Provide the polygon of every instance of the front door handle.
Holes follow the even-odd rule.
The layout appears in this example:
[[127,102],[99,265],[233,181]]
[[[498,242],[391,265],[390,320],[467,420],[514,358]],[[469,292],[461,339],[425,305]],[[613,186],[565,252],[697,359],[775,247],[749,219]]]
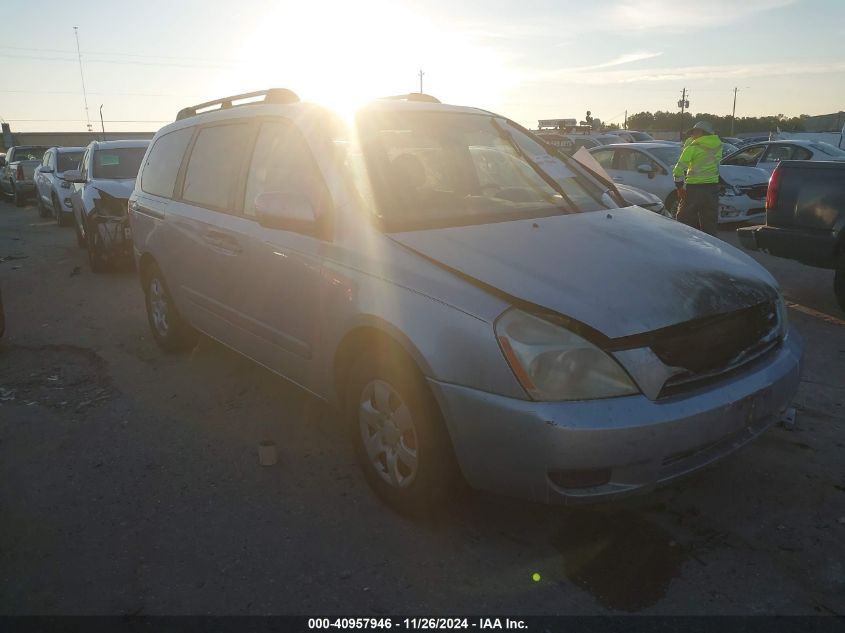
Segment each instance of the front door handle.
[[205,233],[204,239],[207,243],[216,248],[229,254],[237,255],[241,253],[242,249],[237,239],[227,233],[211,230]]

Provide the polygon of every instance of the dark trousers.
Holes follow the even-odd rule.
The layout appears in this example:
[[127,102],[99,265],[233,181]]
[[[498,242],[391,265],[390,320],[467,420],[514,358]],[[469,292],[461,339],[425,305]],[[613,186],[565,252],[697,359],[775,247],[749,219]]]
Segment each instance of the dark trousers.
[[676,220],[715,236],[716,234],[719,205],[719,184],[686,184],[686,199],[680,203]]

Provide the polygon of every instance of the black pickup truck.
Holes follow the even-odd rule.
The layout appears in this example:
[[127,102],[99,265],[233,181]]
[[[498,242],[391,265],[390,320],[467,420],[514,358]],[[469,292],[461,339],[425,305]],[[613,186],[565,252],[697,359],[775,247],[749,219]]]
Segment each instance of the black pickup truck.
[[845,311],[845,162],[811,161],[782,161],[773,172],[769,185],[766,201],[766,225],[738,228],[739,240],[746,249],[763,251],[775,256],[796,260],[808,265],[835,270],[834,291],[840,307]]

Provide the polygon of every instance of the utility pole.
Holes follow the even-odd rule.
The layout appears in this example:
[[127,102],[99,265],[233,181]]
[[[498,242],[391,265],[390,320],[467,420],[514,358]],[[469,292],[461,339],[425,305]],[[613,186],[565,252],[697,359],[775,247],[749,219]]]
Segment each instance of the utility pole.
[[736,101],[738,89],[736,86],[734,89],[734,95],[732,112],[730,132],[730,137],[731,135],[733,138],[735,126],[734,128],[735,119]]
[[625,110],[625,115],[623,129],[627,130],[627,118],[628,118],[627,114],[627,110]]
[[420,83],[420,92],[422,95],[423,91],[423,77],[425,73],[422,69],[420,69],[418,75],[419,75]]
[[681,138],[683,137],[684,125],[684,121],[683,117],[684,115],[685,109],[689,107],[689,102],[687,99],[687,92],[685,86],[682,91],[682,95],[681,99],[678,103],[678,107],[682,108],[681,109],[680,126],[680,132]]
[[92,126],[90,122],[90,118],[87,100],[87,95],[85,85],[81,54],[79,45],[78,30],[78,26],[73,27],[75,35],[79,67],[81,80],[86,118],[87,131],[92,132]]
[[104,125],[103,115],[102,112],[103,104],[101,104],[99,110],[101,122],[102,132],[102,140],[105,141],[106,139],[106,135]]

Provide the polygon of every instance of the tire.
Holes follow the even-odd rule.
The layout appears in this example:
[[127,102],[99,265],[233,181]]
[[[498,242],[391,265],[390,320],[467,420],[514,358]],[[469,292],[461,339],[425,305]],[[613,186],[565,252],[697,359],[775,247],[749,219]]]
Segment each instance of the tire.
[[447,430],[440,411],[423,377],[409,357],[393,346],[381,349],[365,351],[351,366],[345,394],[345,413],[349,423],[357,456],[366,479],[377,495],[400,513],[416,516],[425,516],[444,508],[452,497],[464,487]]
[[53,208],[53,212],[58,226],[62,227],[67,225],[67,221],[63,212],[61,206],[54,192],[51,197],[52,201]]
[[834,278],[834,291],[836,299],[841,309],[845,312],[845,251],[838,256],[838,258]]
[[86,241],[82,234],[78,223],[74,214],[73,220],[72,220],[76,238],[78,248],[82,249],[86,249]]
[[23,207],[25,204],[25,199],[19,191],[15,184],[11,182],[12,190],[12,196],[15,207]]
[[158,266],[153,263],[144,276],[144,287],[146,311],[149,325],[156,343],[166,352],[173,353],[190,349],[196,346],[197,340],[197,333],[178,313],[166,282]]
[[86,243],[90,268],[95,273],[102,273],[107,271],[108,267],[108,261],[104,253],[104,247],[102,237],[99,230],[90,231],[90,226],[88,231],[86,231],[87,236]]

